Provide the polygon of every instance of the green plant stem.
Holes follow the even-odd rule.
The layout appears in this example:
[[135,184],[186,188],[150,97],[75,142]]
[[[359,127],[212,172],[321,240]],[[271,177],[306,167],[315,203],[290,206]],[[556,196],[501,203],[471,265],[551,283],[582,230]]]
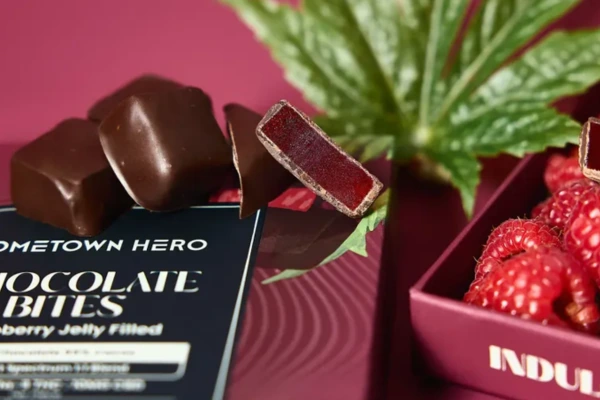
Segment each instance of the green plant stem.
[[419,176],[426,180],[446,185],[452,185],[451,175],[442,167],[437,163],[422,153],[418,153],[415,157],[415,160],[417,164],[417,169]]

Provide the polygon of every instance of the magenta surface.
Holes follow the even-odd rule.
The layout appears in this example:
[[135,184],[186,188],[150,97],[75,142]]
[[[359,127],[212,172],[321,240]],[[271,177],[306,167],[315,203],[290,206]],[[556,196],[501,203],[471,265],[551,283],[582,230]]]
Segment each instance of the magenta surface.
[[356,209],[362,202],[373,187],[373,180],[364,170],[351,161],[348,156],[333,145],[311,126],[305,119],[289,106],[285,105],[263,125],[262,129],[265,135],[297,166],[328,192],[351,210]]
[[143,73],[153,73],[188,85],[202,88],[211,96],[218,121],[223,122],[222,108],[225,103],[238,102],[254,109],[265,111],[282,97],[310,113],[312,109],[299,92],[286,83],[281,70],[272,60],[267,49],[255,40],[252,33],[231,10],[217,1],[201,0],[182,0],[175,2],[135,0],[105,0],[97,2],[83,2],[75,0],[55,0],[31,6],[19,1],[0,1],[0,136],[3,141],[22,141],[33,138],[65,118],[76,116],[85,117],[87,110],[95,101]]

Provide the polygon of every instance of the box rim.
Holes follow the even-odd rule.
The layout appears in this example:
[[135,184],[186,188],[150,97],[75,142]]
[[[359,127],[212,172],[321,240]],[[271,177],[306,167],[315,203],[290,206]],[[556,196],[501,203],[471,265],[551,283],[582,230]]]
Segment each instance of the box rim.
[[501,184],[494,192],[485,205],[480,211],[476,217],[472,219],[446,248],[443,252],[432,265],[419,279],[410,289],[411,293],[413,289],[424,292],[424,287],[435,273],[440,269],[446,259],[470,231],[487,212],[490,207],[496,202],[498,198],[528,166],[534,158],[536,154],[531,154],[524,158],[517,165],[504,180]]
[[555,326],[549,326],[533,321],[529,321],[517,318],[511,315],[480,307],[469,305],[458,300],[444,297],[434,294],[428,293],[417,288],[410,288],[410,303],[411,315],[414,308],[419,304],[425,304],[454,313],[459,313],[483,321],[495,321],[500,322],[504,325],[513,329],[527,329],[530,333],[544,336],[582,346],[592,346],[600,349],[600,338],[581,332]]

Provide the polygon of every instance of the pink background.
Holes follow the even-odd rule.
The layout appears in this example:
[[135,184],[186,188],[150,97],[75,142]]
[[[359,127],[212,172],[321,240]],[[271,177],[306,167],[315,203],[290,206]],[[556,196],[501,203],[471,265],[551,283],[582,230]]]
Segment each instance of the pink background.
[[128,80],[145,72],[157,73],[203,89],[212,96],[216,113],[222,122],[221,107],[227,102],[237,101],[262,111],[281,98],[286,98],[306,109],[298,92],[285,83],[280,69],[271,61],[267,50],[257,43],[250,32],[229,9],[212,0],[184,0],[174,1],[114,0],[92,1],[62,0],[28,2],[6,0],[0,2],[0,134],[4,140],[25,140],[35,137],[62,119],[71,116],[83,116],[91,103]]
[[[0,162],[0,199],[7,197],[8,156],[15,146],[39,135],[64,118],[83,115],[92,102],[135,76],[148,72],[164,75],[187,84],[201,87],[213,97],[216,116],[223,122],[221,110],[224,103],[236,101],[262,112],[277,100],[285,98],[306,110],[311,110],[297,91],[285,82],[280,68],[271,61],[267,50],[255,41],[251,33],[230,10],[211,0],[188,0],[170,1],[118,0],[88,1],[72,0],[34,1],[4,0],[0,2]],[[369,237],[370,259],[365,259],[352,255],[301,279],[265,287],[258,283],[273,272],[258,269],[252,288],[245,327],[240,342],[240,356],[232,376],[230,399],[294,400],[299,399],[362,400],[367,390],[382,231],[378,231]],[[586,9],[580,15],[593,22],[600,11],[595,0],[588,0]],[[425,264],[432,261],[446,243],[438,243],[438,248],[419,259]],[[475,399],[477,395],[451,388],[449,393]],[[496,182],[484,189],[488,195]],[[581,21],[571,19],[570,25],[579,25]],[[464,223],[461,219],[453,229]]]

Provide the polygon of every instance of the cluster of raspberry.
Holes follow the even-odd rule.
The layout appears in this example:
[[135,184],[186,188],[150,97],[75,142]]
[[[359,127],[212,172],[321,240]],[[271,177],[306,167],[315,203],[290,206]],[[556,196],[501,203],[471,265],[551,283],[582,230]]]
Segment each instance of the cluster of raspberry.
[[600,333],[600,311],[597,300],[600,284],[600,189],[600,183],[596,182],[598,170],[593,163],[600,162],[595,155],[592,138],[600,133],[600,121],[591,118],[583,127],[579,151],[566,156],[558,154],[550,156],[544,175],[544,181],[551,195],[532,210],[531,219],[511,219],[501,224],[493,230],[475,267],[475,277],[463,300],[468,303],[551,325],[561,326],[594,334]]

